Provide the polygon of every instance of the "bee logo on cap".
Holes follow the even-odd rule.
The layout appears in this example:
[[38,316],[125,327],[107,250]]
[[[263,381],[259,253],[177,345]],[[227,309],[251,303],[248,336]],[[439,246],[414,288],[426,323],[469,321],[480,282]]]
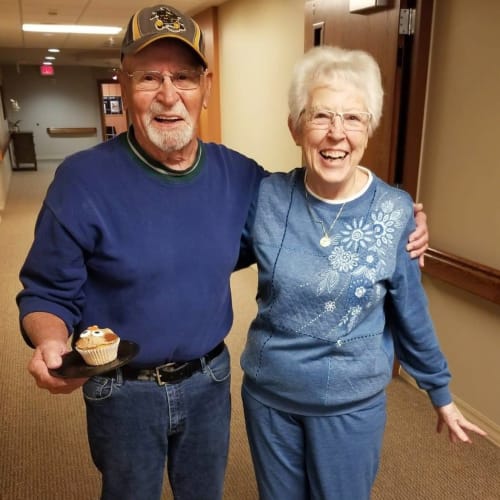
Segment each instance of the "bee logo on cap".
[[181,32],[186,30],[185,26],[181,21],[181,17],[176,15],[169,8],[161,7],[157,10],[152,12],[150,19],[150,21],[154,21],[155,28],[158,30],[162,30],[166,29],[172,32]]

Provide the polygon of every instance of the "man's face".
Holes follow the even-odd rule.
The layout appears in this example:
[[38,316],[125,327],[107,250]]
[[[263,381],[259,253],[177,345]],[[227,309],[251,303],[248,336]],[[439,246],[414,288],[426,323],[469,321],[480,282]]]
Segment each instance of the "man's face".
[[166,75],[158,90],[138,90],[137,80],[126,75],[138,71],[153,71],[168,75],[182,71],[196,71],[201,73],[203,69],[195,53],[184,43],[173,40],[165,39],[152,43],[137,54],[125,57],[123,63],[123,71],[120,77],[124,102],[134,127],[135,136],[140,145],[153,157],[159,161],[166,161],[169,155],[176,153],[191,155],[196,151],[197,143],[196,139],[199,117],[203,106],[207,105],[211,83],[211,74],[205,74],[201,76],[198,88],[187,90],[181,90],[175,87],[170,78]]

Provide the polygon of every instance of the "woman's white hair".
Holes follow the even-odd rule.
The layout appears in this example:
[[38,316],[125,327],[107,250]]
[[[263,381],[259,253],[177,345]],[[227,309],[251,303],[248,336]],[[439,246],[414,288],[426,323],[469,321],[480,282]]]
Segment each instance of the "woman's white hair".
[[305,109],[310,95],[313,90],[319,87],[327,86],[339,80],[354,86],[360,91],[364,99],[367,111],[371,113],[371,118],[369,126],[369,135],[371,135],[378,125],[382,114],[383,98],[383,91],[379,66],[373,57],[366,52],[358,50],[349,50],[331,46],[319,46],[311,49],[297,62],[294,68],[288,96],[289,114],[289,121],[292,129],[297,130],[300,126],[300,119]]

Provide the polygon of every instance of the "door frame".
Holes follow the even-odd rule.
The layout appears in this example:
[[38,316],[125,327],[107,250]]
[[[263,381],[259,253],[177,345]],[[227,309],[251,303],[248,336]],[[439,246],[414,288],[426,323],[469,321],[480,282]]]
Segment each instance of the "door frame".
[[[103,107],[104,98],[103,89],[103,85],[110,84],[118,84],[118,81],[116,79],[108,78],[102,78],[97,80],[98,98],[100,112],[100,116],[102,136],[102,141],[106,141],[106,124],[105,115]],[[123,113],[127,124],[129,123],[128,112],[126,109],[123,109]],[[121,89],[120,92],[120,97],[122,97],[121,94]]]
[[395,155],[391,165],[394,169],[393,178],[397,178],[396,169],[396,162],[401,161],[399,171],[401,175],[398,180],[399,186],[406,191],[416,200],[418,192],[419,171],[420,165],[424,127],[424,123],[430,48],[431,41],[434,0],[401,0],[405,8],[415,8],[416,15],[414,33],[411,37],[407,35],[400,35],[399,43],[403,51],[407,51],[410,57],[409,65],[406,67],[407,75],[401,79],[408,86],[400,94],[400,112],[405,109],[404,114],[398,121],[398,129],[394,131],[392,142],[396,147],[392,150]]

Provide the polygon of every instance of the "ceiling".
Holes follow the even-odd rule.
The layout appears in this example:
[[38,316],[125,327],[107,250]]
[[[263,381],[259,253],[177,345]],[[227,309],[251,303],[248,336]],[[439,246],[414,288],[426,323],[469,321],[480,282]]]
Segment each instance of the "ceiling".
[[[57,55],[53,65],[75,65],[105,67],[113,68],[119,66],[120,53],[119,48],[129,19],[134,12],[143,7],[157,4],[155,0],[0,0],[0,65],[8,64],[23,65],[33,64],[39,66],[48,53],[47,49],[53,47],[61,49]],[[21,31],[23,23],[97,25],[122,27],[122,31],[117,36],[100,35],[29,33]],[[195,15],[206,8],[224,3],[225,0],[167,0],[168,4],[191,15]]]

